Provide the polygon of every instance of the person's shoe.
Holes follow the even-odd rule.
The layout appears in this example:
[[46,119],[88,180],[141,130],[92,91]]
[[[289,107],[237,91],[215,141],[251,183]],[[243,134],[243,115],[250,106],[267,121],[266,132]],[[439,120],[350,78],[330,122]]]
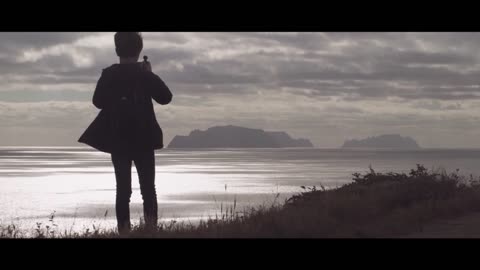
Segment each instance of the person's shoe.
[[129,225],[125,225],[127,226],[118,226],[118,232],[120,236],[125,236],[129,234],[131,230],[131,226]]
[[145,227],[145,231],[148,233],[153,233],[157,232],[158,228],[157,230],[157,225],[155,224],[146,224]]

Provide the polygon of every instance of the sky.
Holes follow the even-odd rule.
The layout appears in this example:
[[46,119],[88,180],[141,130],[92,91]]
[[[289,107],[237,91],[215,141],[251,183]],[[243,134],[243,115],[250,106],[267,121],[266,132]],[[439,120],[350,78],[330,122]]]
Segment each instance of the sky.
[[[166,145],[176,135],[186,135],[191,131],[221,125],[235,125],[272,131],[285,131],[295,138],[309,138],[316,147],[333,148],[341,146],[346,139],[359,138],[384,134],[398,134],[414,138],[422,147],[445,148],[480,148],[480,33],[424,33],[382,32],[302,33],[278,32],[273,33],[209,32],[184,33],[174,32],[160,33],[144,32],[144,55],[148,55],[155,73],[165,81],[174,95],[172,103],[166,106],[155,105],[157,119],[164,132]],[[113,33],[26,33],[2,32],[0,36],[0,146],[84,146],[76,141],[99,112],[91,102],[96,83],[103,69],[118,62],[114,48]]]

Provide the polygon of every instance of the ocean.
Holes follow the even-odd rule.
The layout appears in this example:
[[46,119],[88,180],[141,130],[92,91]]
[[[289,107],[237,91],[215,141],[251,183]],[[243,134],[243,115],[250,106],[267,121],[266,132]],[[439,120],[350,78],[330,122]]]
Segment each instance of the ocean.
[[[352,174],[356,172],[363,173],[369,171],[369,166],[380,172],[408,172],[419,163],[430,169],[445,169],[448,173],[458,169],[460,174],[480,176],[480,150],[450,149],[392,150],[366,150],[291,148],[287,149],[166,149],[156,151],[156,187],[158,196],[159,218],[163,221],[175,220],[194,223],[225,212],[226,208],[235,205],[238,212],[260,205],[267,206],[282,202],[289,197],[302,191],[301,186],[335,188],[352,181]],[[104,228],[115,228],[115,179],[110,155],[82,147],[0,147],[0,226],[4,227],[13,224],[23,229],[30,230],[47,225],[61,231],[83,231],[94,226]],[[133,164],[132,169],[133,194],[131,200],[131,217],[133,223],[138,223],[142,215],[142,202],[136,170]]]

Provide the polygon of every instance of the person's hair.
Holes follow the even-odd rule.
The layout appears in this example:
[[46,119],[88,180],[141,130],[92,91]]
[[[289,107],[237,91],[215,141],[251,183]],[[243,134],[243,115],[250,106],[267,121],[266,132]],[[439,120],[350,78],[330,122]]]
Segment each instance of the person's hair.
[[139,32],[117,32],[114,37],[116,52],[119,57],[138,57],[143,49],[143,38]]

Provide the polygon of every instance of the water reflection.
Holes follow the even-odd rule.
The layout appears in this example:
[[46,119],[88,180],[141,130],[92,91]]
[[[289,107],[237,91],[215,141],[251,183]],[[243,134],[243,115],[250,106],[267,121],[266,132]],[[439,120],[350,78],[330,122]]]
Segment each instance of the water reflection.
[[[284,200],[292,194],[300,191],[300,186],[324,185],[328,188],[339,186],[350,181],[352,172],[367,172],[369,164],[379,171],[407,171],[419,163],[431,167],[444,167],[448,170],[459,168],[466,174],[479,174],[480,150],[366,151],[350,151],[338,149],[223,149],[197,150],[192,149],[176,150],[165,149],[156,153],[157,190],[159,202],[159,215],[166,220],[174,218],[194,222],[217,213],[225,206],[233,205],[234,199],[239,210],[261,204],[272,203],[277,193],[281,194],[279,201]],[[84,148],[69,147],[41,148],[24,147],[20,148],[4,147],[0,149],[0,224],[15,224],[30,228],[38,221],[47,222],[50,214],[56,210],[56,221],[60,227],[78,230],[95,222],[103,222],[104,226],[114,226],[115,179],[109,155]],[[135,167],[133,167],[132,219],[139,218],[142,212],[140,191]]]

